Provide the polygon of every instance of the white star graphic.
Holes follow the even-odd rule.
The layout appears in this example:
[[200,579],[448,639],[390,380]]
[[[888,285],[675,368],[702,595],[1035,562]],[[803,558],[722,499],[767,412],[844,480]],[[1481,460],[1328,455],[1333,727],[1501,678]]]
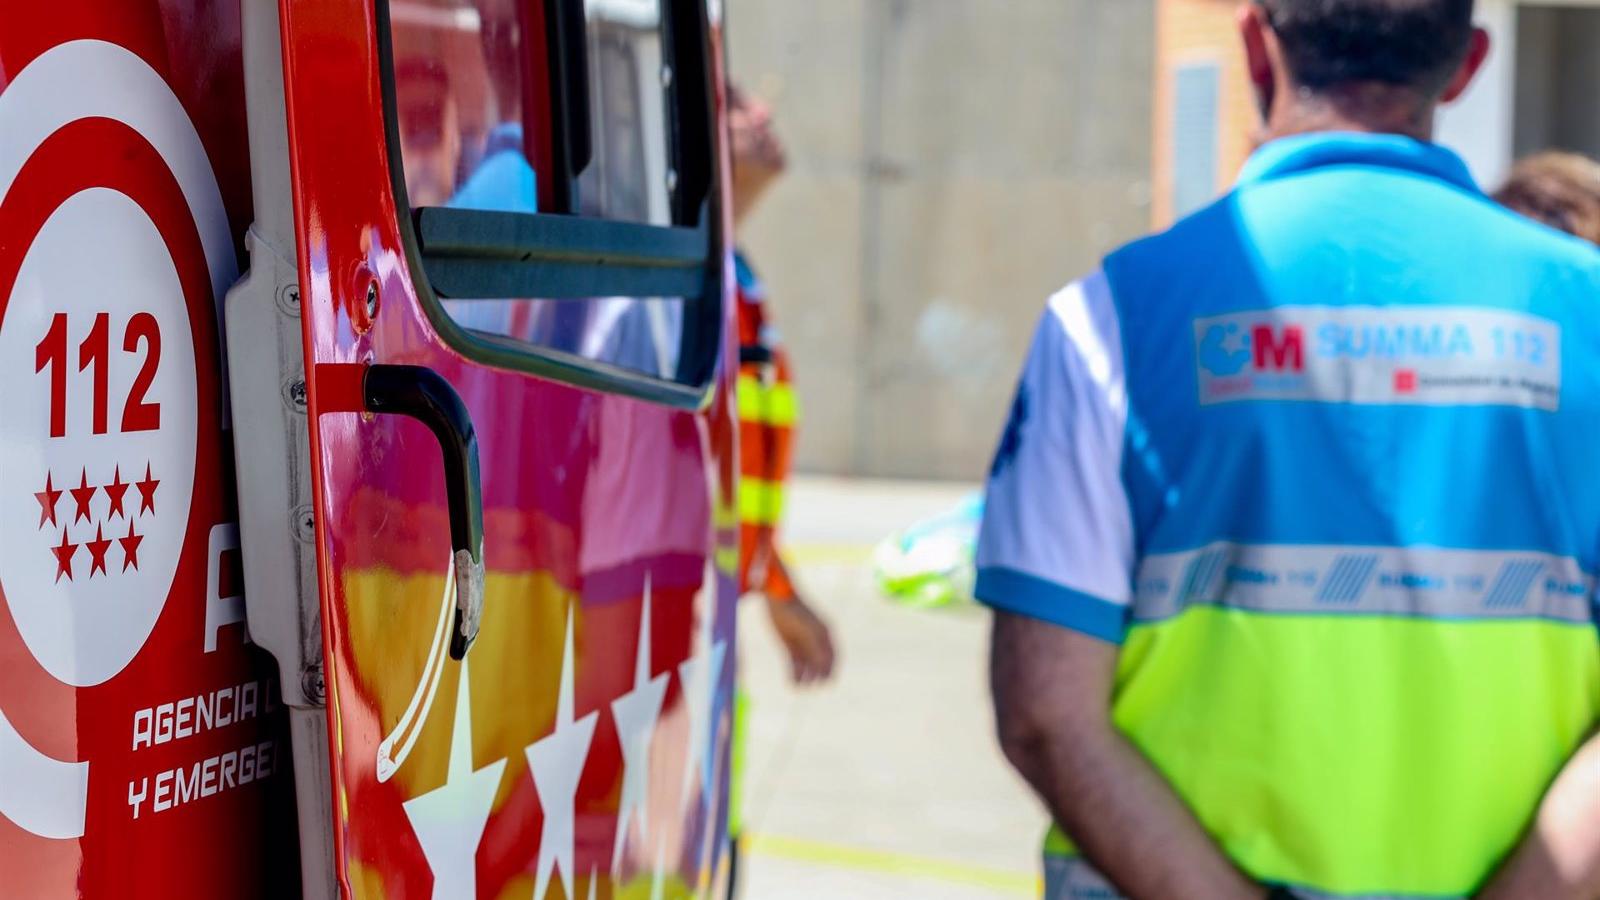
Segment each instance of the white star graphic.
[[665,841],[659,841],[657,850],[655,870],[652,880],[650,900],[664,900],[664,885],[666,877],[665,850]]
[[589,754],[598,714],[594,711],[574,722],[573,684],[577,662],[573,647],[573,620],[569,610],[555,728],[548,736],[527,747],[525,751],[543,811],[544,820],[537,861],[534,900],[545,900],[552,870],[558,867],[566,896],[572,897],[575,801],[576,791]]
[[[712,785],[711,730],[715,723],[710,716],[720,684],[727,647],[725,640],[715,640],[715,620],[718,609],[718,585],[715,570],[708,560],[702,591],[708,599],[700,611],[701,634],[696,640],[702,652],[679,664],[679,675],[689,716],[688,752],[686,757],[681,798],[685,810],[691,798],[703,804]],[[696,795],[691,793],[691,784],[698,770],[700,777],[700,792]]]
[[638,821],[640,839],[648,834],[647,798],[649,786],[650,750],[668,685],[669,674],[664,672],[652,678],[650,673],[651,607],[651,581],[647,573],[644,587],[643,604],[633,690],[613,701],[611,706],[623,755],[624,777],[612,863],[612,876],[619,874],[623,848],[635,817]]
[[463,661],[460,672],[446,781],[443,786],[405,802],[403,807],[434,876],[433,898],[463,898],[476,896],[476,854],[507,759],[501,759],[472,772],[472,735],[469,682],[467,663]]

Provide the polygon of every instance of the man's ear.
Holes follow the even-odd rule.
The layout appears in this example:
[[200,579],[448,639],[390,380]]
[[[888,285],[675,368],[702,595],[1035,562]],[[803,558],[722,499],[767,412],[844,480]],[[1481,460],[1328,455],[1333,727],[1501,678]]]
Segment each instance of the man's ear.
[[1236,19],[1243,47],[1247,74],[1255,93],[1263,120],[1267,119],[1272,107],[1277,86],[1277,76],[1273,54],[1269,46],[1272,39],[1271,28],[1264,8],[1255,3],[1247,3],[1240,7]]
[[1441,96],[1441,101],[1445,103],[1453,102],[1464,94],[1482,68],[1492,48],[1492,41],[1488,32],[1481,27],[1474,29],[1466,58],[1449,83]]

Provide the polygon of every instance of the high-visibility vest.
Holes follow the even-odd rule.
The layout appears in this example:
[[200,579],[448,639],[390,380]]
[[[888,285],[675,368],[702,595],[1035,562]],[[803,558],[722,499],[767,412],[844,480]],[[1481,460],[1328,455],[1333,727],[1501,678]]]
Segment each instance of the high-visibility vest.
[[[1600,256],[1593,247],[1505,211],[1480,192],[1460,158],[1438,146],[1391,135],[1313,134],[1271,142],[1253,156],[1234,193],[1172,228],[1111,254],[1100,272],[1052,298],[1039,330],[989,482],[976,593],[986,603],[1122,644],[1111,717],[1243,872],[1317,897],[1455,897],[1473,894],[1523,835],[1552,780],[1600,721],[1600,648],[1595,602],[1600,540]],[[1059,832],[1049,848],[1073,852]]]
[[792,463],[793,437],[799,414],[788,356],[768,315],[765,287],[741,254],[736,254],[740,367],[736,390],[740,433],[740,478],[738,494],[740,533],[739,581],[742,592],[758,590],[773,599],[791,599],[796,592],[778,555],[775,536],[783,514],[784,494]]

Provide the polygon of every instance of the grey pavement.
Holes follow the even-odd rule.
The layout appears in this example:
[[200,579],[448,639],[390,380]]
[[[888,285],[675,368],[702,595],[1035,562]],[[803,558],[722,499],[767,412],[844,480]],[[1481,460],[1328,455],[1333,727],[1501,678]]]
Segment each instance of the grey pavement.
[[995,744],[984,675],[988,616],[975,608],[923,611],[900,608],[878,595],[868,560],[872,544],[913,520],[948,509],[970,490],[968,486],[801,478],[792,489],[785,536],[804,593],[832,623],[841,661],[835,682],[803,693],[788,686],[786,664],[759,603],[741,608],[740,673],[753,697],[745,802],[748,841],[745,865],[745,900],[914,897],[941,900],[1036,896],[1037,852],[1046,819],[1041,808],[1006,765]]

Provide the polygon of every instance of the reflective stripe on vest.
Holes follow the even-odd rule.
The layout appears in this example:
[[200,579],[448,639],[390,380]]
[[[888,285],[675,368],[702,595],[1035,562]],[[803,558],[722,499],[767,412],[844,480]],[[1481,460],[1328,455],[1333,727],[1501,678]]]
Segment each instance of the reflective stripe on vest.
[[798,404],[794,390],[790,384],[780,381],[768,384],[750,373],[740,373],[737,382],[737,390],[739,417],[741,421],[762,424],[780,428],[792,428],[798,420]]
[[781,518],[783,499],[783,486],[781,482],[774,482],[742,475],[738,485],[740,518],[743,525],[776,526]]
[[1591,623],[1594,579],[1573,559],[1538,553],[1474,551],[1416,547],[1358,547],[1217,543],[1195,551],[1148,556],[1141,564],[1135,582],[1134,621],[1153,622],[1171,618],[1196,605],[1215,605],[1266,613],[1380,615],[1446,619],[1545,619],[1581,625]]

